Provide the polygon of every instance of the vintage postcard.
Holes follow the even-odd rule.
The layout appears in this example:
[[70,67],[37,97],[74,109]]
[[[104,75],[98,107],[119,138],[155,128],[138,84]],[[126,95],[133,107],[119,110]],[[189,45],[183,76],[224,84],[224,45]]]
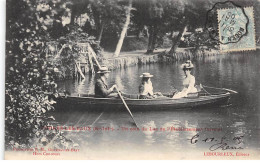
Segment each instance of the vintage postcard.
[[260,50],[260,0],[236,0],[232,1],[218,0],[8,0],[6,4],[5,99],[5,159],[46,160],[54,159],[109,160],[188,160],[192,159],[207,160],[251,160],[260,159]]

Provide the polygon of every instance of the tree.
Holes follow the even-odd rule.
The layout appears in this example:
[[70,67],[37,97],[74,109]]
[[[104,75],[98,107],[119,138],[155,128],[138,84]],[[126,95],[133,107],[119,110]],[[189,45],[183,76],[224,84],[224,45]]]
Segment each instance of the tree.
[[133,21],[139,29],[140,30],[141,30],[145,27],[143,26],[148,26],[148,33],[149,31],[148,42],[147,53],[153,53],[156,44],[157,38],[158,33],[159,33],[162,26],[162,19],[164,10],[162,5],[162,1],[151,0],[147,0],[141,1],[136,0],[133,5],[136,10],[137,11],[133,11]]
[[[169,9],[173,10],[171,8],[174,7],[177,12],[175,16],[170,14],[165,16],[170,18],[169,19],[169,20],[174,19],[172,21],[176,23],[175,27],[177,28],[170,28],[171,30],[175,30],[179,31],[177,37],[173,38],[172,41],[172,46],[169,52],[168,51],[169,55],[173,55],[178,47],[180,43],[180,41],[185,31],[185,29],[194,30],[195,28],[202,27],[204,22],[207,10],[210,2],[202,1],[188,1],[185,0],[181,1],[175,1],[175,2],[168,5],[169,6],[168,10]],[[173,4],[175,3],[179,3],[179,5]],[[178,6],[178,8],[175,8],[174,6]]]
[[74,0],[68,3],[70,4],[68,6],[71,10],[71,19],[70,24],[73,25],[75,24],[75,18],[79,17],[82,14],[91,12],[90,11],[88,6],[90,5],[90,2],[91,4],[90,0]]
[[126,34],[128,26],[130,22],[131,13],[132,7],[132,0],[129,0],[129,4],[126,10],[126,20],[121,33],[119,40],[117,44],[116,49],[114,55],[116,57],[118,57],[121,50],[121,48],[123,44],[124,38]]
[[148,25],[149,35],[148,44],[147,53],[153,53],[157,39],[157,36],[160,28],[162,24],[162,17],[164,10],[163,12],[163,7],[160,1],[151,1],[148,9],[149,13],[149,20],[150,20]]
[[[38,142],[43,145],[48,143],[53,139],[57,138],[56,135],[61,134],[58,130],[49,131],[44,129],[48,124],[47,120],[55,118],[46,114],[46,113],[54,109],[53,104],[55,103],[54,99],[57,97],[57,93],[55,80],[56,72],[59,71],[52,61],[47,59],[45,50],[47,47],[47,43],[51,38],[49,31],[51,31],[53,27],[53,22],[57,22],[61,20],[55,15],[60,15],[60,12],[64,13],[66,8],[60,0],[44,0],[46,1],[38,0],[33,1],[21,0],[10,0],[7,4],[6,49],[6,73],[5,94],[6,98],[5,105],[5,134],[6,146],[9,147],[23,148],[30,147],[34,142]],[[60,148],[64,148],[64,144],[60,144]],[[56,11],[55,6],[59,8]],[[61,139],[65,141],[65,137]]]
[[79,17],[83,14],[87,14],[89,18],[86,22],[84,26],[82,27],[83,31],[88,33],[89,34],[94,36],[97,38],[97,42],[101,42],[102,38],[104,32],[115,32],[120,30],[119,26],[123,19],[122,19],[124,8],[123,9],[124,5],[120,4],[125,2],[124,1],[118,0],[76,0],[74,1],[68,2],[68,7],[71,11],[71,18],[70,27],[73,27],[73,25],[76,25],[75,20],[75,19]]
[[106,33],[109,35],[112,33],[113,35],[120,31],[121,23],[125,21],[124,20],[125,12],[124,14],[125,1],[117,0],[91,0],[91,5],[90,9],[91,9],[89,14],[94,20],[96,28],[97,33],[96,31],[97,42],[101,42],[103,34]]
[[177,37],[172,38],[172,46],[169,52],[171,55],[175,52],[179,45],[182,37],[186,29],[187,30],[193,30],[198,27],[202,27],[206,16],[206,12],[209,8],[208,6],[208,2],[197,0],[198,1],[182,0],[167,0],[153,1],[145,0],[140,2],[141,1],[136,0],[133,5],[137,10],[132,12],[134,13],[133,21],[141,30],[145,25],[148,26],[149,32],[148,44],[147,53],[151,53],[154,51],[156,44],[161,37],[165,36],[166,33],[171,33],[171,37],[173,33],[175,31],[179,32],[178,33]]

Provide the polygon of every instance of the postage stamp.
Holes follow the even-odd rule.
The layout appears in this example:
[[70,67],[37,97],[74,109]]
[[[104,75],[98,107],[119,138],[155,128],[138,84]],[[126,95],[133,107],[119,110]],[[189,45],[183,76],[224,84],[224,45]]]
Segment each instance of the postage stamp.
[[244,8],[237,8],[219,9],[217,10],[218,14],[218,30],[219,34],[220,50],[222,52],[239,51],[252,50],[256,50],[255,33],[254,14],[253,7],[246,7]]

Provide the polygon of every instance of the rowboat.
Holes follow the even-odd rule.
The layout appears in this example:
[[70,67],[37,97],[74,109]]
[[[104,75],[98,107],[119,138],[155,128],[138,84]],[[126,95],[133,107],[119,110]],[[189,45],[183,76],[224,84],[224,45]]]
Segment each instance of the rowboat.
[[[131,111],[148,110],[172,110],[188,108],[201,108],[207,106],[220,106],[229,104],[229,100],[231,96],[230,96],[232,92],[229,91],[223,92],[224,91],[216,93],[208,93],[202,92],[196,97],[188,97],[177,99],[172,99],[172,94],[163,94],[165,96],[152,99],[139,99],[137,94],[130,94],[122,93],[122,97],[123,96],[126,103],[131,110]],[[70,109],[74,110],[76,109],[101,110],[105,111],[106,110],[114,110],[118,109],[124,110],[124,106],[120,98],[115,97],[111,98],[97,98],[92,94],[77,94],[79,95],[69,96],[61,95],[57,100],[56,98],[57,104],[57,109]]]

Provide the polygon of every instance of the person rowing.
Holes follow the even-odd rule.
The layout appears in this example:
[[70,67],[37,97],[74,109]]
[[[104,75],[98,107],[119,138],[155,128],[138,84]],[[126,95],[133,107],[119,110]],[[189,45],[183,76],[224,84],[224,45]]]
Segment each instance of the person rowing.
[[101,66],[98,72],[97,73],[99,74],[99,78],[96,80],[95,87],[95,97],[101,98],[112,97],[118,97],[118,94],[114,92],[117,86],[115,85],[114,85],[110,88],[109,89],[106,81],[109,76],[110,71],[108,69],[106,66]]
[[181,66],[183,70],[186,77],[185,77],[183,81],[183,85],[184,87],[182,91],[175,94],[174,93],[173,99],[177,99],[185,97],[191,97],[191,96],[193,97],[198,96],[198,91],[196,87],[195,86],[195,78],[191,73],[191,71],[194,67],[191,61],[189,60],[188,60],[183,64],[181,65],[183,66]]
[[[98,69],[100,70],[96,73],[100,74],[98,79],[97,80],[95,84],[95,97],[101,98],[105,98],[109,97],[109,98],[113,97],[116,98],[120,98],[122,101],[125,107],[131,116],[137,128],[138,126],[133,116],[133,115],[130,110],[121,94],[121,93],[118,89],[116,85],[113,85],[109,90],[108,87],[106,80],[109,76],[110,71],[108,69],[106,66],[102,66]],[[114,91],[116,92],[118,93],[114,93]]]

